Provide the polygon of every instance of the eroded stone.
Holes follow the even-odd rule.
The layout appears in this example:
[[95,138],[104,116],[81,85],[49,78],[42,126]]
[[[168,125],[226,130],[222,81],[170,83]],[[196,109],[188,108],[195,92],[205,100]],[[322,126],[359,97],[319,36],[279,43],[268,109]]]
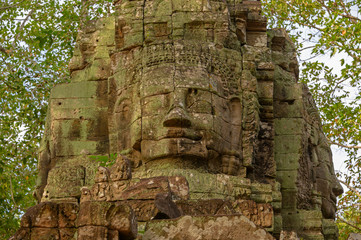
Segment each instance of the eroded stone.
[[255,226],[250,220],[243,216],[231,216],[213,217],[204,216],[202,217],[197,217],[185,216],[175,220],[156,220],[149,222],[142,239],[210,239],[225,239],[229,240],[244,239],[274,239],[271,235],[264,230]]

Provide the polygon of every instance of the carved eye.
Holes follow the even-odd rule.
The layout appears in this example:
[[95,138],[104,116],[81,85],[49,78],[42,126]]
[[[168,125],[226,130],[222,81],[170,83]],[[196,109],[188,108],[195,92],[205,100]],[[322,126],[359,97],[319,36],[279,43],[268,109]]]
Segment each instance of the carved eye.
[[188,90],[188,94],[190,94],[197,95],[198,93],[198,89],[193,88],[189,88]]
[[188,91],[188,95],[186,98],[186,105],[189,113],[201,113],[214,115],[215,111],[212,105],[211,100],[210,93],[207,91],[200,90],[195,88],[189,88]]

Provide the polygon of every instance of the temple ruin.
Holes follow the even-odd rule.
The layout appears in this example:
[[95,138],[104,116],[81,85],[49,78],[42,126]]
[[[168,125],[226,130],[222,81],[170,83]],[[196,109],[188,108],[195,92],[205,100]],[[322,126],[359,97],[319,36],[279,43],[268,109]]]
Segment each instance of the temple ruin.
[[298,65],[294,46],[285,31],[281,29],[267,30],[267,20],[262,16],[260,1],[202,0],[119,0],[114,2],[115,16],[89,22],[79,33],[73,57],[69,64],[71,82],[55,86],[51,92],[45,133],[39,153],[39,175],[35,195],[39,203],[27,211],[21,220],[21,227],[12,239],[110,240],[127,239],[157,240],[166,239],[230,239],[287,239],[289,233],[304,239],[337,239],[338,231],[334,221],[336,209],[336,198],[343,191],[335,176],[330,147],[323,133],[318,110],[306,85],[298,82]]

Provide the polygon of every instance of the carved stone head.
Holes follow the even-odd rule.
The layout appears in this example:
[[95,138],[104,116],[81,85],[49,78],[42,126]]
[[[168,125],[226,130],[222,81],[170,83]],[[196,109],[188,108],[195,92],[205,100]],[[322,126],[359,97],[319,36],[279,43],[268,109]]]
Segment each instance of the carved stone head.
[[145,1],[144,40],[137,46],[135,29],[135,20],[130,21],[127,17],[127,5],[136,3],[124,1],[119,5],[118,32],[118,46],[121,50],[113,59],[113,69],[115,73],[110,80],[114,99],[111,107],[113,114],[110,120],[110,151],[119,152],[128,149],[133,152],[139,152],[138,156],[144,164],[163,163],[157,165],[199,168],[206,168],[212,171],[221,171],[231,174],[237,174],[240,168],[242,155],[242,136],[241,129],[242,117],[241,60],[240,43],[234,31],[229,29],[236,29],[229,16],[229,8],[225,2],[194,1],[190,2],[174,1]]
[[336,197],[343,193],[343,189],[336,177],[333,165],[332,158],[332,153],[327,140],[323,133],[320,133],[319,145],[316,148],[318,164],[315,170],[316,175],[315,184],[316,190],[320,192],[322,197],[322,203],[321,207],[322,211],[324,217],[330,219],[334,219],[336,210],[337,210],[336,205],[337,202]]

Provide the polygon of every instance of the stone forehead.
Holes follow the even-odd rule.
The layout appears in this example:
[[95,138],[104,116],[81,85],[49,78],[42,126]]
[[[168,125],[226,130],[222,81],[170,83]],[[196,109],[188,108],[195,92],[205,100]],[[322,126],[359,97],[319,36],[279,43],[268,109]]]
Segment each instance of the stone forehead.
[[208,74],[213,74],[220,77],[225,92],[231,95],[237,94],[241,92],[240,87],[240,82],[242,69],[241,62],[242,56],[240,52],[224,48],[220,50],[211,45],[180,44],[162,44],[147,46],[142,48],[134,61],[135,74],[140,82],[142,79],[142,73],[150,69],[155,69],[159,66],[166,65],[172,66],[176,70],[186,67],[190,68],[194,67],[199,72],[199,68],[203,68]]

